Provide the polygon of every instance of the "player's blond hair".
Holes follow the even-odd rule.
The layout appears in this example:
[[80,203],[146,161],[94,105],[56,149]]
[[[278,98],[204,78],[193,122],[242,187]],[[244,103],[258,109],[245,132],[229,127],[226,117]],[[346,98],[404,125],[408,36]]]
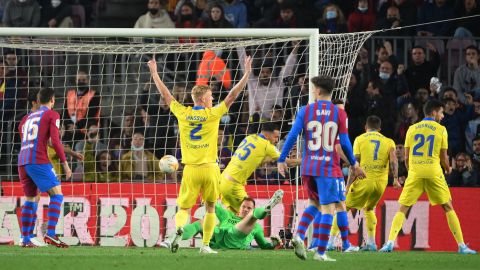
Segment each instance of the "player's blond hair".
[[202,85],[197,85],[192,88],[192,93],[191,93],[193,101],[196,102],[200,101],[200,99],[204,96],[206,92],[210,91],[212,89],[208,86]]

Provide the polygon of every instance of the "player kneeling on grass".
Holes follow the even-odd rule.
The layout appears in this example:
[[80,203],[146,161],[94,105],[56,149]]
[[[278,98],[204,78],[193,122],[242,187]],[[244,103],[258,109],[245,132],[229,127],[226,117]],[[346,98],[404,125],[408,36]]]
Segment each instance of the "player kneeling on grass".
[[[240,206],[240,211],[236,214],[223,208],[220,204],[216,204],[215,208],[215,212],[220,222],[215,228],[213,236],[210,242],[210,247],[217,249],[249,249],[252,241],[255,240],[261,249],[272,249],[281,244],[280,239],[272,237],[272,242],[267,242],[264,236],[263,229],[256,221],[265,218],[278,203],[280,203],[283,197],[283,190],[277,190],[265,207],[261,207],[255,208],[255,201],[251,198],[245,198]],[[183,227],[183,233],[180,235],[177,234],[171,239],[162,242],[161,246],[171,249],[178,249],[178,240],[187,240],[193,238],[197,233],[202,232],[202,226],[203,220],[199,220]]]

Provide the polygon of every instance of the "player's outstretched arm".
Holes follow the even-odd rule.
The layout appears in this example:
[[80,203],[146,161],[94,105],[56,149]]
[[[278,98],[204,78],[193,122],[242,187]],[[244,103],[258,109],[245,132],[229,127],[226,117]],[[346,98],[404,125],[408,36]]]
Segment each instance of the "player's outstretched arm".
[[281,175],[285,177],[285,173],[288,168],[286,161],[286,159],[296,141],[298,136],[303,129],[303,123],[305,115],[305,107],[301,107],[297,114],[296,118],[291,129],[288,134],[284,144],[279,158],[277,163],[277,167],[278,171]]
[[301,165],[301,159],[299,158],[295,159],[287,158],[285,161],[288,167],[293,167]]
[[170,106],[170,104],[174,99],[170,92],[166,86],[160,78],[158,74],[156,59],[155,61],[154,59],[147,62],[152,77],[158,90],[163,98],[166,104]]
[[409,147],[406,147],[404,148],[405,152],[405,165],[408,172],[409,168],[409,162],[410,156],[409,157],[410,150],[409,152]]
[[245,70],[244,68],[244,73],[240,81],[232,88],[227,96],[224,101],[228,109],[233,103],[236,99],[240,93],[245,87],[248,81],[248,79],[252,70],[252,60],[251,56],[249,56],[245,58],[244,62]]
[[448,156],[447,149],[441,149],[440,152],[440,161],[441,165],[444,170],[446,175],[448,175],[451,173],[452,169],[451,165],[450,167]]

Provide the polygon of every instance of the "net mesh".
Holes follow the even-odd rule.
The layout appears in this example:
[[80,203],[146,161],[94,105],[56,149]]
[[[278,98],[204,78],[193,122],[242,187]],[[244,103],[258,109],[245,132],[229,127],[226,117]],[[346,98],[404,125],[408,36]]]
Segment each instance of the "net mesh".
[[[72,179],[65,179],[58,159],[52,151],[50,157],[62,184],[65,200],[57,232],[70,244],[122,246],[126,245],[149,246],[156,245],[173,230],[177,196],[182,174],[182,167],[177,173],[164,174],[159,170],[158,159],[167,154],[174,155],[181,161],[177,122],[160,96],[151,78],[146,62],[156,58],[160,76],[177,100],[186,105],[193,105],[190,95],[191,88],[198,84],[211,85],[215,103],[221,102],[243,74],[243,56],[253,56],[253,70],[246,89],[237,99],[221,122],[218,142],[220,168],[226,168],[232,154],[246,135],[259,132],[260,123],[275,122],[282,128],[279,150],[299,107],[308,103],[309,38],[269,38],[267,33],[265,38],[238,38],[234,37],[210,38],[203,37],[153,38],[147,37],[121,38],[67,37],[56,38],[38,37],[2,37],[0,45],[4,58],[3,64],[5,75],[0,90],[1,114],[1,198],[0,225],[6,228],[0,236],[0,244],[19,241],[19,222],[15,218],[21,205],[23,192],[17,173],[17,157],[20,147],[18,125],[23,116],[31,110],[27,97],[42,87],[52,87],[56,93],[55,109],[61,116],[61,139],[68,153],[67,158],[74,173]],[[275,163],[269,163],[258,168],[248,181],[247,191],[250,196],[257,199],[257,205],[265,204],[274,191],[280,188],[286,191],[283,204],[275,208],[271,217],[262,222],[266,235],[280,235],[287,239],[294,224],[297,210],[303,210],[306,204],[306,196],[295,168],[284,178],[277,173]],[[337,83],[334,98],[345,100],[350,76],[358,51],[371,33],[326,35],[320,37],[319,74],[333,76]],[[39,207],[36,233],[43,236],[46,221],[44,207]],[[201,218],[204,211],[198,204],[192,212],[192,219]],[[48,197],[42,197],[40,205],[47,206]],[[195,245],[195,239],[182,244]]]

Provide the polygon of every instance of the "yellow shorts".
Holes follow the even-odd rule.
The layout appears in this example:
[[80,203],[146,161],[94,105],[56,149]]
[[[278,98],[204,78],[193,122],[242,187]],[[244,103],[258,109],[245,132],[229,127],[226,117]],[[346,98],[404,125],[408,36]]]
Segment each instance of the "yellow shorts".
[[365,178],[357,180],[351,185],[348,193],[346,199],[346,204],[347,208],[364,209],[373,209],[377,205],[383,194],[385,190],[389,180],[385,181]]
[[221,196],[222,203],[228,208],[236,213],[238,213],[242,202],[245,197],[249,197],[245,190],[245,186],[234,182],[228,179],[222,175],[220,182],[220,188],[219,188]]
[[403,205],[407,206],[411,206],[415,204],[420,196],[425,192],[426,192],[429,199],[431,205],[445,204],[451,200],[451,195],[447,184],[443,174],[438,175],[438,176],[430,178],[421,178],[407,177],[406,181],[398,202]]
[[217,201],[219,194],[218,188],[220,177],[220,170],[218,164],[214,163],[209,164],[195,165],[185,165],[183,172],[183,175],[178,198],[177,203],[180,208],[190,209],[194,206],[199,195],[201,194],[203,201],[215,203]]

